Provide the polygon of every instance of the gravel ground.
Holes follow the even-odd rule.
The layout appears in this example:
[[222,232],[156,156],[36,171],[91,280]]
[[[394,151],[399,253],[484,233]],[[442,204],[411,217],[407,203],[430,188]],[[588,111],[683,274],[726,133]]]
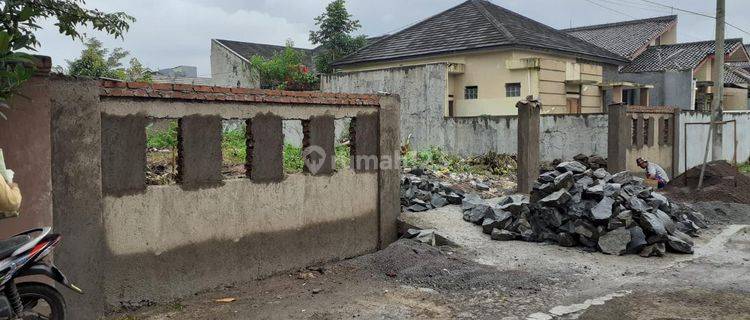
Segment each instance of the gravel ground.
[[[750,212],[744,208],[713,203],[699,205],[714,222],[696,242],[695,255],[669,254],[662,258],[642,258],[636,255],[614,256],[537,243],[491,241],[478,227],[463,221],[459,207],[452,206],[421,213],[406,213],[401,216],[408,224],[437,229],[439,235],[459,246],[432,247],[409,240],[401,240],[382,251],[353,259],[310,268],[249,283],[242,283],[197,294],[173,303],[112,315],[110,319],[388,319],[577,319],[749,319],[750,309],[750,228],[744,225]],[[215,302],[221,298],[233,298],[233,302]],[[725,213],[717,213],[717,207]]]

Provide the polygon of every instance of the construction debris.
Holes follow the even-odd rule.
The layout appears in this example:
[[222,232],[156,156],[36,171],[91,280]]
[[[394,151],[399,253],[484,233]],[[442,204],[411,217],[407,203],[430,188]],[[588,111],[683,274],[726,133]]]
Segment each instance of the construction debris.
[[610,255],[637,254],[646,257],[663,255],[666,250],[679,253],[693,253],[693,242],[691,238],[699,235],[701,226],[706,227],[701,214],[679,204],[670,202],[667,198],[645,185],[643,179],[634,176],[628,172],[621,172],[613,175],[596,164],[597,169],[578,161],[560,162],[554,170],[541,174],[535,184],[530,197],[523,195],[503,196],[498,203],[489,203],[472,194],[467,194],[462,200],[463,220],[482,226],[483,232],[490,235],[491,239],[500,241],[515,240],[556,243],[565,247],[580,246],[589,251],[600,251]]
[[494,178],[466,173],[439,173],[423,168],[406,169],[402,176],[400,192],[402,211],[420,212],[453,204],[461,204],[466,193],[480,193],[483,198],[490,198],[509,193],[515,188],[515,183],[508,177]]
[[702,190],[696,190],[701,169],[701,166],[694,167],[671,180],[665,189],[665,191],[670,197],[688,202],[697,202],[716,201],[747,204],[750,204],[750,177],[739,172],[736,167],[725,161],[721,160],[707,163]]

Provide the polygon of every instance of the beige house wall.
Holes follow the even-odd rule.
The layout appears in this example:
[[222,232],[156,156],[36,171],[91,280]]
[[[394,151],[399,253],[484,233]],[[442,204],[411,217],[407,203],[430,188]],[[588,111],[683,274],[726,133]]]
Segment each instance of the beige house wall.
[[748,106],[748,89],[742,88],[724,88],[724,109],[729,110],[747,110]]
[[676,26],[671,28],[666,32],[652,41],[651,45],[663,45],[676,44],[677,42],[677,30]]
[[[539,97],[544,105],[542,113],[549,114],[570,113],[566,103],[567,94],[566,81],[578,83],[589,80],[597,83],[584,85],[581,100],[581,110],[585,113],[602,112],[601,90],[596,84],[602,82],[602,66],[578,63],[576,58],[537,52],[514,50],[493,50],[487,51],[446,55],[399,61],[390,61],[343,67],[341,71],[346,72],[366,71],[439,63],[452,63],[462,65],[463,71],[457,72],[448,71],[444,109],[444,115],[449,116],[449,101],[453,101],[454,116],[465,117],[488,115],[517,115],[515,104],[528,95]],[[510,83],[521,83],[521,93],[520,97],[506,97],[506,85]],[[478,99],[465,99],[464,92],[466,86],[478,86]]]

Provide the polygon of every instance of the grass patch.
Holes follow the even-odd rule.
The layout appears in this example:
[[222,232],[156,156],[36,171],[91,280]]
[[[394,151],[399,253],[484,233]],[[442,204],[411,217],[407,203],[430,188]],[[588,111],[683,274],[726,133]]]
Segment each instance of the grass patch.
[[437,147],[432,147],[428,149],[420,151],[408,151],[402,158],[402,166],[412,168],[418,167],[429,169],[436,172],[445,173],[451,172],[456,173],[465,173],[501,176],[513,174],[517,171],[517,164],[514,156],[491,152],[483,155],[466,157],[462,157],[446,153],[441,149]]
[[244,129],[237,130],[225,131],[222,136],[222,152],[223,160],[225,165],[240,165],[245,163],[247,150],[246,145],[246,133]]
[[750,161],[739,166],[739,171],[743,173],[750,173]]
[[169,122],[165,130],[157,130],[154,125],[147,127],[147,147],[155,149],[175,149],[177,146],[177,142],[178,132],[177,134],[178,125],[177,120],[165,120]]

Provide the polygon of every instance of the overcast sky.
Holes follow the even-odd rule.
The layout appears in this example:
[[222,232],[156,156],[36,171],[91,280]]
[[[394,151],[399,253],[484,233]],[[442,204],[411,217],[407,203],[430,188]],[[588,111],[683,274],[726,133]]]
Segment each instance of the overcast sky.
[[[286,39],[292,39],[297,47],[311,47],[308,38],[309,30],[314,27],[313,18],[321,13],[330,0],[131,0],[125,1],[87,0],[87,7],[110,11],[124,11],[137,19],[123,41],[95,32],[86,33],[103,41],[107,47],[123,47],[153,70],[180,65],[195,65],[200,76],[210,76],[210,39],[215,38],[283,45]],[[604,23],[673,14],[670,9],[652,5],[640,0],[491,0],[496,4],[556,28]],[[360,33],[372,36],[390,33],[458,4],[462,0],[347,0],[349,11],[363,24]],[[53,64],[66,66],[65,62],[79,55],[83,45],[59,34],[51,22],[47,22],[39,33],[39,39],[42,44],[39,53],[52,56]],[[675,11],[679,15],[678,41],[685,42],[711,39],[714,34],[713,19]],[[727,0],[727,21],[750,32],[750,0]],[[715,14],[715,0],[654,0],[652,1],[711,15]],[[750,35],[727,26],[727,37],[743,37],[750,40]]]

